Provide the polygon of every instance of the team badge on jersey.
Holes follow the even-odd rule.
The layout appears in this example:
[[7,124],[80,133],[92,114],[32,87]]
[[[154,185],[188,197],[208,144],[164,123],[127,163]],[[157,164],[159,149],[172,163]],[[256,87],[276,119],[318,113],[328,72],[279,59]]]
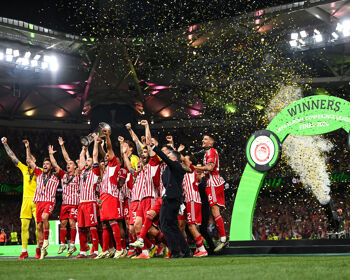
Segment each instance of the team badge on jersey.
[[276,134],[268,130],[259,130],[254,133],[249,139],[247,143],[246,150],[246,155],[249,165],[254,169],[261,172],[267,171],[274,167],[278,161],[280,157],[281,149],[281,144]]

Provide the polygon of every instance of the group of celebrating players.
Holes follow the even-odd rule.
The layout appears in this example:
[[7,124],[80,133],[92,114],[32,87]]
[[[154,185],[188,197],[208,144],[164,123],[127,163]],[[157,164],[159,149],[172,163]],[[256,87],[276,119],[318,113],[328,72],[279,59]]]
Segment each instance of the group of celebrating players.
[[[158,141],[151,136],[149,124],[145,119],[141,123],[145,128],[145,134],[140,140],[129,124],[125,125],[133,141],[127,140],[119,135],[118,139],[120,146],[120,159],[116,156],[112,148],[109,129],[101,127],[102,134],[93,133],[93,152],[91,158],[87,146],[82,147],[79,159],[75,161],[70,158],[65,148],[63,139],[59,136],[58,141],[64,158],[67,164],[64,171],[57,163],[54,156],[56,152],[51,144],[48,148],[49,157],[44,159],[42,168],[37,167],[35,158],[31,152],[28,140],[22,140],[26,148],[26,165],[22,164],[10,148],[5,137],[1,139],[7,153],[16,166],[22,171],[24,193],[21,211],[22,233],[22,252],[19,259],[28,258],[27,248],[29,223],[33,215],[36,220],[38,244],[35,258],[44,259],[47,254],[50,228],[49,219],[54,209],[57,189],[60,182],[63,189],[60,216],[60,244],[58,254],[62,254],[67,249],[66,257],[70,257],[77,249],[75,245],[77,226],[80,246],[80,253],[73,258],[89,258],[93,259],[110,258],[120,258],[147,259],[154,256],[177,257],[182,255],[172,253],[173,248],[167,242],[171,237],[161,228],[159,221],[163,199],[165,192],[164,174],[167,164],[153,151],[153,147],[158,145]],[[171,153],[179,155],[178,159],[185,172],[182,185],[183,198],[178,217],[178,227],[184,230],[186,223],[196,245],[195,257],[207,257],[208,253],[204,246],[204,239],[196,227],[201,224],[201,200],[198,189],[198,183],[205,177],[208,201],[220,238],[214,251],[217,252],[223,249],[227,244],[223,220],[220,214],[220,208],[225,206],[224,181],[219,174],[219,160],[217,150],[213,148],[214,139],[206,134],[201,142],[205,152],[203,164],[192,165],[192,155],[181,155],[185,147],[181,144],[176,150],[172,137],[168,136],[166,145],[162,146],[161,151],[170,158]],[[70,241],[66,247],[67,232],[70,228]],[[88,244],[89,234],[92,245],[91,252]],[[99,254],[99,243],[103,249]],[[127,238],[130,244],[127,251]]]

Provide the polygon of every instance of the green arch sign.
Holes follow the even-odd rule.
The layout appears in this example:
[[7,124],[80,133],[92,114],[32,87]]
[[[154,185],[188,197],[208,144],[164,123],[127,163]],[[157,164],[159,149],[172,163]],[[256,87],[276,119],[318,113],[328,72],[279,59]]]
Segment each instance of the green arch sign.
[[[291,104],[285,108],[271,121],[266,130],[257,131],[248,141],[246,151],[248,162],[244,170],[237,192],[233,209],[230,230],[230,241],[237,241],[252,240],[252,226],[255,207],[257,198],[265,176],[268,170],[272,168],[277,162],[281,144],[289,134],[307,136],[325,134],[340,129],[350,132],[350,102],[336,97],[318,95],[301,99]],[[345,141],[350,142],[350,136]]]

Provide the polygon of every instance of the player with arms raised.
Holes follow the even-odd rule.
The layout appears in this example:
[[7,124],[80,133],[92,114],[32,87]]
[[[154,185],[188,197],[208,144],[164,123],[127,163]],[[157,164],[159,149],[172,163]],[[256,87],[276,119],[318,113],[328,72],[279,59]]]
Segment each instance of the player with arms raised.
[[75,161],[69,160],[67,164],[67,171],[63,171],[59,166],[54,157],[54,153],[57,152],[53,150],[53,146],[49,146],[49,152],[50,158],[52,165],[55,170],[58,177],[60,178],[63,191],[62,196],[62,204],[60,214],[60,245],[58,254],[62,254],[66,247],[65,243],[67,231],[67,224],[69,221],[70,229],[70,234],[71,238],[70,245],[67,256],[68,257],[73,254],[76,250],[75,244],[76,232],[76,225],[78,208],[79,200],[79,177],[76,173],[76,166]]
[[[109,244],[109,233],[106,225],[109,224],[112,229],[114,240],[116,244],[116,251],[113,258],[121,258],[127,255],[127,251],[122,247],[120,226],[123,224],[118,224],[123,218],[123,211],[121,202],[119,198],[120,194],[120,189],[124,183],[119,185],[118,178],[118,174],[120,167],[116,156],[113,151],[110,136],[110,130],[102,127],[102,132],[106,138],[106,145],[107,151],[105,159],[109,163],[105,168],[101,184],[100,196],[101,206],[100,214],[101,220],[105,225],[103,232],[103,244]],[[106,258],[109,252],[105,249],[97,257],[97,259]]]
[[[27,250],[29,235],[29,228],[32,217],[34,217],[35,221],[36,229],[36,237],[38,246],[36,249],[35,259],[40,259],[40,250],[39,245],[36,218],[36,204],[33,203],[33,199],[37,183],[36,182],[36,176],[33,171],[28,165],[28,161],[26,161],[27,166],[20,162],[7,143],[7,139],[8,138],[4,137],[1,139],[4,146],[6,152],[14,164],[21,170],[23,178],[23,197],[20,216],[21,222],[21,232],[22,248],[22,252],[19,259],[23,259],[28,258],[28,254]],[[27,158],[31,157],[35,163],[35,158],[30,152],[29,143],[27,140],[23,140],[24,145],[25,143]]]
[[49,225],[49,218],[53,211],[55,203],[56,192],[59,182],[58,178],[53,174],[52,170],[52,166],[51,162],[49,158],[45,158],[43,162],[43,170],[38,168],[35,163],[32,159],[28,159],[29,166],[33,169],[34,173],[37,177],[37,185],[33,201],[36,205],[36,215],[38,226],[39,245],[41,248],[41,254],[40,259],[44,259],[47,254],[47,249],[49,245],[49,234],[50,230]]
[[94,139],[93,158],[84,159],[87,151],[87,147],[83,147],[81,152],[79,161],[80,179],[80,190],[78,210],[78,225],[80,245],[80,253],[75,258],[87,258],[87,252],[89,248],[87,244],[88,240],[88,231],[90,231],[92,238],[93,253],[89,258],[95,258],[98,254],[98,245],[99,241],[97,229],[98,220],[97,215],[98,206],[96,200],[97,200],[95,191],[98,179],[100,175],[100,170],[98,160],[98,136],[94,134]]

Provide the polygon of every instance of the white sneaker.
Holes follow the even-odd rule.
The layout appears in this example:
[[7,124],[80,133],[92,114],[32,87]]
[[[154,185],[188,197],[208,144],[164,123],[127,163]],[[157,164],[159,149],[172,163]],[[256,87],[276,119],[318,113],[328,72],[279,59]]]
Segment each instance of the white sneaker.
[[62,254],[66,249],[67,248],[65,244],[61,244],[57,253],[58,254]]
[[138,239],[134,242],[129,244],[131,245],[130,246],[139,248],[143,248],[144,246],[144,242],[142,240]]
[[46,249],[45,250],[47,249],[49,245],[49,241],[48,240],[44,240],[43,244],[42,249]]
[[214,248],[214,252],[218,252],[222,250],[222,249],[228,245],[228,241],[222,242],[223,241],[219,241],[219,242],[215,249]]
[[109,251],[105,251],[103,252],[102,252],[94,259],[98,259],[107,258],[108,254],[109,256]]
[[116,251],[117,250],[113,248],[108,250],[108,256],[107,254],[106,258],[113,258]]
[[43,260],[47,254],[47,250],[43,248],[42,250],[41,248],[41,253],[40,260]]
[[114,258],[117,259],[125,257],[127,255],[127,251],[125,249],[121,249],[123,250],[117,251],[115,253]]

